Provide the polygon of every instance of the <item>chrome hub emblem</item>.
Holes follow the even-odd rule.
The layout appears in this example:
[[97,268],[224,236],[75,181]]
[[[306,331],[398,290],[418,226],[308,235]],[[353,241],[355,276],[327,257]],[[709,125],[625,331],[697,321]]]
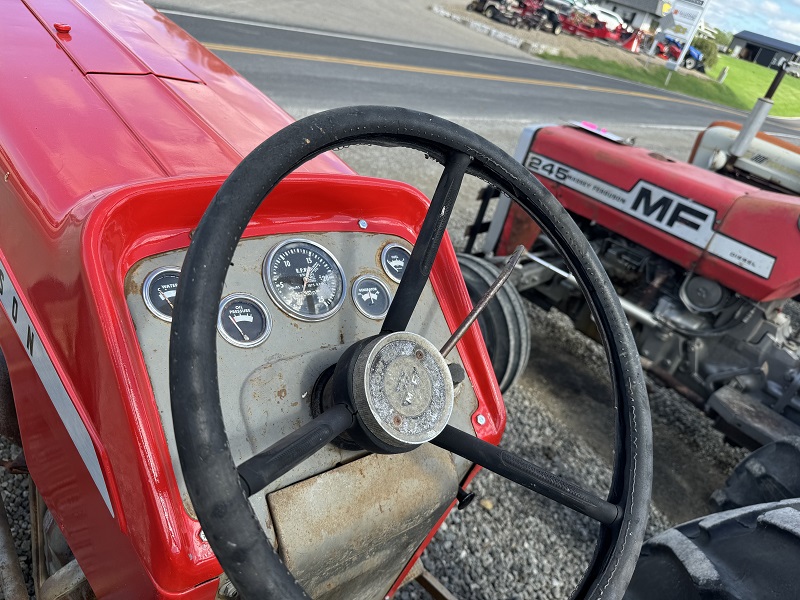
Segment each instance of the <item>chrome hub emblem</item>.
[[437,436],[447,424],[453,408],[453,383],[447,364],[437,349],[427,340],[419,335],[407,332],[398,332],[376,340],[365,347],[356,364],[354,387],[357,408],[362,419],[371,432],[382,441],[397,447],[415,446],[430,440]]

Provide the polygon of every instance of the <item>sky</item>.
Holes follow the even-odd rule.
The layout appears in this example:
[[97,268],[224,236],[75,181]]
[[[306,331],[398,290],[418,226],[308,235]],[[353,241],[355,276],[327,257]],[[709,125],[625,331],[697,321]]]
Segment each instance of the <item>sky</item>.
[[800,0],[711,0],[706,12],[705,21],[710,26],[734,33],[744,30],[750,31],[783,41],[800,45]]

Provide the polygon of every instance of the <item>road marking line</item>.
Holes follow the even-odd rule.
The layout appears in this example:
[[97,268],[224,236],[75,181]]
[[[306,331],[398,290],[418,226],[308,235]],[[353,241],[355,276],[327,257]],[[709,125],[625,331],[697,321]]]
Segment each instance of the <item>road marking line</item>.
[[596,86],[549,81],[522,77],[506,76],[400,64],[335,57],[331,56],[272,50],[258,48],[211,43],[204,43],[205,47],[212,51],[227,52],[336,64],[398,71],[432,75],[539,86],[644,98],[708,108],[739,115],[741,111],[680,98],[666,97],[661,94],[620,90]]

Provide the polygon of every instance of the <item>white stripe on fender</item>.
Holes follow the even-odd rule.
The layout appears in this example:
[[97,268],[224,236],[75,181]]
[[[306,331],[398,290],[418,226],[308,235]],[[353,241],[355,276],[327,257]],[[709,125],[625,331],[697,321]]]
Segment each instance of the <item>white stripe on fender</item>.
[[35,328],[9,276],[7,267],[0,258],[0,303],[10,320],[20,340],[24,346],[46,391],[110,512],[114,515],[109,494],[97,454],[87,429],[64,386],[49,356],[44,350],[39,333]]

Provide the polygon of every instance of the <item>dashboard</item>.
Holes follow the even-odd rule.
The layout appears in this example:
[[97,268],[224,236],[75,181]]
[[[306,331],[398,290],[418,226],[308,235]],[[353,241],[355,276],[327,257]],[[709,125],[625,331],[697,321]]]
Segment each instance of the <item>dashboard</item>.
[[[359,231],[298,233],[243,239],[239,244],[225,282],[217,320],[217,356],[222,412],[234,460],[238,465],[312,419],[311,398],[315,382],[353,342],[378,333],[409,258],[412,245],[398,237]],[[185,249],[144,258],[131,268],[125,280],[126,299],[144,358],[184,507],[195,518],[181,471],[173,431],[169,393],[168,360],[171,315]],[[250,500],[270,536],[274,536],[266,501],[271,493],[364,457],[367,452],[346,450],[330,444],[277,480]],[[436,347],[443,345],[451,333],[429,281],[412,316],[408,329],[429,339]],[[456,386],[452,425],[475,434],[470,419],[479,404],[468,378]],[[453,456],[458,481],[466,475],[471,463]],[[456,349],[447,360],[464,366]]]

